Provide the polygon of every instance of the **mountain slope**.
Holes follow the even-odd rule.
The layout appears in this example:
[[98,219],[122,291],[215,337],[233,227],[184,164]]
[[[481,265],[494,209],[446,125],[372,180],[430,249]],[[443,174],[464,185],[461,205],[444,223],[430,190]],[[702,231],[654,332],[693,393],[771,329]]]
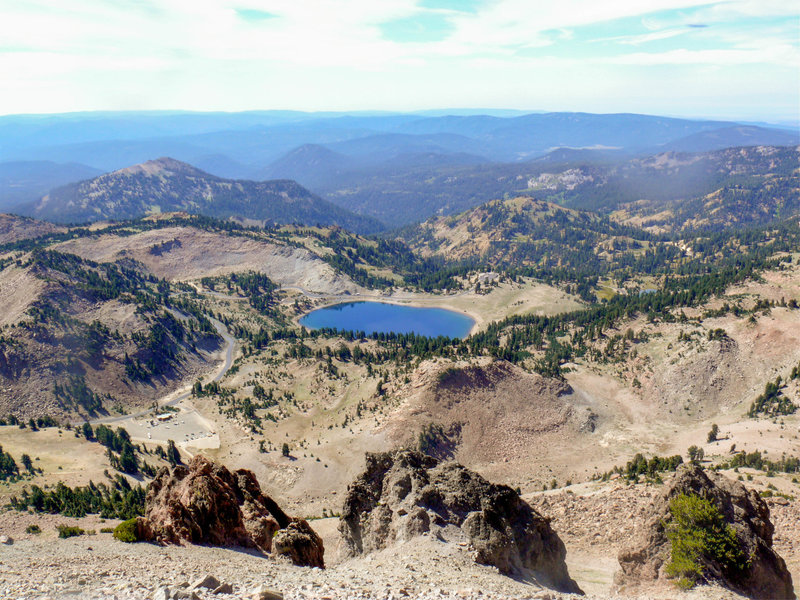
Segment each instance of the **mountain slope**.
[[615,216],[622,221],[634,215],[633,224],[645,224],[674,231],[689,228],[718,230],[733,226],[740,227],[763,225],[800,213],[800,155],[795,147],[750,146],[694,154],[669,152],[631,160],[622,164],[603,169],[578,168],[573,172],[565,171],[556,176],[540,175],[531,187],[559,199],[566,206],[587,210],[616,211]]
[[[631,257],[642,254],[649,245],[650,236],[640,229],[621,225],[604,216],[565,208],[549,202],[523,196],[510,199],[494,200],[459,214],[447,217],[437,217],[415,226],[400,231],[400,237],[414,249],[425,255],[444,257],[450,260],[478,261],[488,268],[499,269],[532,267],[555,270],[567,268],[597,276],[608,271],[624,253]],[[577,293],[587,292],[576,288]]]
[[259,182],[223,179],[204,172],[188,164],[168,158],[161,158],[100,176],[93,179],[55,189],[32,206],[28,212],[34,217],[57,222],[77,222],[131,219],[154,213],[180,211],[220,218],[238,218],[278,224],[297,222],[308,224],[338,225],[354,231],[375,231],[381,228],[380,224],[372,219],[355,215],[317,197],[293,181],[285,180]]
[[[609,214],[622,209],[639,216],[649,216],[729,187],[746,187],[744,202],[759,195],[768,204],[784,206],[783,211],[772,211],[772,217],[759,212],[752,222],[745,212],[737,224],[762,224],[774,217],[792,215],[786,211],[793,206],[791,189],[798,187],[800,161],[796,147],[751,146],[700,153],[661,152],[654,155],[629,158],[617,152],[560,149],[542,158],[522,163],[496,163],[472,165],[419,167],[414,169],[360,172],[341,177],[337,185],[317,190],[326,198],[354,212],[371,215],[391,225],[401,226],[437,215],[455,214],[499,197],[527,194],[572,208]],[[683,223],[670,218],[669,228],[682,227]],[[780,199],[787,193],[786,202]]]
[[306,186],[313,187],[356,167],[358,163],[354,159],[317,144],[306,144],[296,148],[256,173],[255,179],[259,180],[278,179],[293,179]]
[[672,151],[685,152],[703,152],[743,146],[788,146],[800,144],[800,132],[750,126],[737,125],[713,130],[696,133],[669,143],[665,148]]
[[88,418],[111,411],[116,406],[141,407],[208,370],[215,360],[220,341],[210,321],[198,312],[194,315],[179,313],[165,303],[156,279],[129,262],[99,263],[38,246],[32,252],[14,252],[22,258],[11,263],[0,261],[0,303],[4,308],[0,318],[4,333],[0,338],[0,378],[4,391],[0,404],[2,414]]

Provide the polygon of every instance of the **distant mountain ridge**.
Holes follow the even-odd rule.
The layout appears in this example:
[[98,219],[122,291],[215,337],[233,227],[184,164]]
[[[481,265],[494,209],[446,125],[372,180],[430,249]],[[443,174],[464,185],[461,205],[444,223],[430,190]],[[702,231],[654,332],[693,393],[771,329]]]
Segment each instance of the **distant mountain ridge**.
[[800,134],[796,132],[746,125],[737,125],[729,127],[696,133],[671,142],[664,148],[671,151],[688,152],[702,152],[720,150],[733,147],[754,146],[795,146],[800,144]]
[[255,174],[254,179],[261,180],[286,178],[298,181],[303,185],[311,187],[322,184],[330,179],[357,168],[357,161],[345,155],[318,144],[305,144],[294,149]]
[[[143,163],[155,156],[168,156],[201,169],[205,177],[229,180],[252,180],[241,197],[260,194],[256,181],[290,179],[340,208],[396,228],[435,215],[454,214],[499,196],[529,193],[529,179],[571,168],[596,173],[595,182],[553,193],[550,199],[577,208],[609,210],[612,205],[654,196],[676,198],[674,179],[662,169],[654,173],[661,189],[654,189],[636,168],[618,170],[617,178],[610,166],[670,152],[714,152],[732,147],[793,146],[800,144],[800,130],[726,121],[685,119],[636,114],[599,114],[570,112],[474,114],[418,113],[310,113],[271,111],[240,113],[90,113],[73,115],[0,117],[0,160],[74,162],[107,172]],[[200,194],[180,203],[155,193],[155,199],[138,198],[129,189],[126,201],[109,213],[110,205],[84,210],[76,197],[53,218],[102,218],[107,214],[141,214],[175,205],[192,210],[215,210],[204,202],[199,184],[188,186]],[[686,190],[684,173],[692,172],[691,195],[711,194],[720,180],[712,165],[678,166],[680,193]],[[51,180],[45,171],[23,184],[29,189],[17,202],[33,201],[55,187],[91,177],[92,173]],[[322,222],[350,223],[363,232],[379,227],[375,222],[355,224],[341,212],[335,217],[327,206]],[[226,185],[214,183],[215,206],[233,201]],[[269,216],[269,212],[244,203],[234,212]],[[3,201],[0,184],[0,210],[14,208]],[[623,178],[632,173],[637,184],[632,187]],[[41,203],[41,213],[27,212],[44,216],[49,210]],[[277,216],[280,221],[294,216],[288,213]],[[320,215],[311,211],[302,220]],[[59,190],[56,196],[73,193]]]
[[181,211],[218,218],[236,218],[260,222],[281,224],[290,223],[337,225],[353,231],[374,232],[383,228],[382,223],[368,217],[359,216],[319,198],[295,182],[290,180],[256,181],[226,179],[214,176],[181,161],[166,157],[128,167],[87,180],[56,188],[21,212],[37,218],[62,223],[132,219],[153,213]]
[[[666,152],[641,156],[632,156],[621,151],[558,149],[545,156],[526,162],[418,167],[399,171],[375,171],[342,177],[335,187],[316,189],[324,197],[356,213],[371,215],[392,226],[400,227],[438,215],[455,214],[500,197],[524,194],[558,203],[566,207],[608,214],[629,204],[645,201],[635,212],[658,211],[668,204],[699,198],[725,187],[737,186],[747,190],[740,194],[764,196],[762,203],[769,203],[769,189],[788,195],[782,214],[793,205],[790,192],[799,180],[797,147],[750,146],[696,153]],[[757,218],[757,222],[770,222],[768,211]],[[670,228],[681,226],[671,217]],[[741,223],[751,220],[743,214]]]
[[[698,151],[727,146],[750,144],[746,137],[691,140],[693,135],[746,126],[732,121],[680,119],[638,114],[542,113],[497,115],[451,114],[428,116],[423,114],[307,113],[281,111],[237,113],[93,113],[70,115],[0,117],[0,160],[49,160],[59,162],[77,161],[108,172],[156,156],[169,156],[193,164],[200,164],[220,177],[252,177],[283,156],[304,145],[317,144],[350,156],[370,154],[385,157],[431,151],[464,153],[481,156],[492,162],[511,162],[535,158],[559,147],[598,149],[616,148],[628,152],[654,152],[671,149]],[[786,134],[798,138],[798,130],[761,127],[759,144],[788,145]],[[683,139],[681,148],[668,146]]]
[[54,187],[100,175],[103,171],[78,163],[57,163],[50,161],[13,161],[0,164],[0,210],[7,210],[12,209],[19,204],[32,201],[40,197]]

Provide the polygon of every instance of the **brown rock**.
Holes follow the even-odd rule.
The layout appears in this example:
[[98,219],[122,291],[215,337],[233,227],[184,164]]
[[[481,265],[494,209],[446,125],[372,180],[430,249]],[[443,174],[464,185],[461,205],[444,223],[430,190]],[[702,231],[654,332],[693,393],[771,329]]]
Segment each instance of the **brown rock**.
[[275,554],[289,556],[294,564],[306,566],[324,568],[324,552],[322,539],[310,526],[304,519],[293,519],[286,528],[279,530],[273,539],[273,550]]
[[229,583],[223,583],[212,591],[213,594],[233,594],[234,590],[233,586]]
[[219,580],[215,577],[211,575],[208,575],[197,580],[188,587],[193,590],[196,589],[203,588],[212,590],[220,586]]
[[619,591],[632,592],[637,588],[668,580],[665,568],[670,558],[671,545],[665,532],[671,518],[669,503],[671,499],[681,494],[702,496],[715,504],[727,523],[734,528],[739,543],[745,555],[750,557],[750,566],[744,573],[734,576],[727,574],[724,567],[707,558],[703,559],[704,583],[717,583],[742,595],[762,599],[779,599],[794,598],[792,579],[784,561],[772,548],[774,528],[770,520],[769,508],[760,496],[740,483],[713,472],[706,472],[696,465],[686,465],[681,467],[662,497],[654,504],[649,517],[639,531],[634,543],[620,552],[618,558],[621,569],[614,578]]
[[262,585],[252,593],[252,600],[284,600],[284,595],[278,591],[274,590]]
[[[264,552],[272,551],[273,537],[280,530],[291,526],[296,522],[286,515],[271,498],[263,494],[255,477],[251,471],[243,469],[231,473],[227,468],[198,455],[187,466],[179,465],[172,470],[161,468],[149,486],[145,503],[145,516],[137,521],[137,531],[140,539],[165,544],[179,544],[185,542],[227,547],[236,546],[259,549]],[[283,552],[301,560],[307,556],[314,560],[313,566],[320,566],[324,551],[321,540],[306,523],[305,526],[315,539],[305,532],[308,539],[296,537],[290,538],[307,544],[309,538],[317,545],[312,553],[305,545],[296,552]],[[295,562],[303,567],[307,563]]]
[[550,527],[549,522],[526,503],[509,487],[490,483],[479,475],[456,463],[444,462],[417,452],[403,450],[391,453],[367,453],[366,471],[348,487],[339,527],[343,540],[345,553],[353,556],[381,549],[425,532],[450,525],[460,527],[469,537],[478,563],[494,565],[504,574],[534,578],[537,582],[564,592],[581,593],[579,587],[569,576],[565,562],[566,550],[560,538]]

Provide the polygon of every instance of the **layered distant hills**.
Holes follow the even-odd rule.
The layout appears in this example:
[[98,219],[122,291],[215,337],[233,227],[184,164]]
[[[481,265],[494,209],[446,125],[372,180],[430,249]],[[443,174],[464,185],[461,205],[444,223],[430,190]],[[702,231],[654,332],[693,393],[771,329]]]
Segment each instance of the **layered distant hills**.
[[[279,169],[282,159],[302,146],[314,143],[356,160],[356,165],[379,164],[403,155],[456,154],[481,157],[490,162],[512,162],[540,157],[557,148],[617,149],[630,153],[654,153],[672,150],[693,152],[747,145],[796,145],[800,140],[796,124],[790,129],[722,121],[680,119],[633,114],[543,113],[497,116],[484,114],[427,116],[423,114],[313,113],[271,111],[236,113],[94,113],[0,117],[0,162],[19,160],[53,161],[59,163],[77,162],[108,172],[161,156],[171,156],[222,177],[255,179],[266,168]],[[290,178],[288,173],[272,172],[272,178]]]
[[213,176],[185,163],[169,158],[160,158],[83,181],[56,188],[36,202],[23,208],[21,212],[53,222],[76,223],[104,220],[134,219],[148,214],[179,211],[219,218],[235,218],[269,224],[300,223],[307,224],[336,225],[350,230],[372,232],[381,229],[381,223],[367,217],[358,216],[319,198],[295,182],[288,180],[262,181],[230,180]]
[[[791,174],[800,140],[797,124],[779,127],[726,121],[680,119],[632,114],[544,113],[445,114],[305,113],[286,111],[236,113],[103,113],[0,117],[0,209],[61,221],[135,216],[159,210],[189,210],[213,216],[231,216],[262,221],[338,224],[364,232],[399,227],[438,215],[455,214],[496,198],[526,194],[570,207],[609,213],[636,201],[644,204],[635,213],[652,211],[665,202],[697,200],[714,193],[737,184],[757,195],[771,168]],[[146,164],[157,156],[169,156],[185,166],[167,170],[164,182],[130,166]],[[760,147],[783,148],[766,160],[752,150]],[[104,171],[113,176],[86,183]],[[768,188],[784,194],[784,185]],[[772,218],[762,211],[757,221]]]
[[[402,170],[388,169],[350,175],[336,190],[321,190],[322,196],[357,213],[372,215],[391,225],[401,226],[437,215],[455,214],[499,197],[529,195],[573,208],[609,214],[623,208],[635,214],[652,215],[668,208],[676,211],[663,215],[671,228],[683,226],[682,218],[696,218],[703,207],[695,206],[690,215],[678,208],[717,192],[725,194],[745,212],[731,217],[745,224],[750,217],[763,224],[781,213],[788,216],[798,203],[797,190],[800,179],[800,155],[795,147],[753,146],[698,153],[667,152],[630,158],[608,151],[558,150],[547,156],[521,163],[489,163],[467,166],[433,166]],[[772,212],[747,208],[751,201],[773,208]],[[711,218],[711,224],[725,225],[718,215]],[[725,211],[734,206],[728,201]]]

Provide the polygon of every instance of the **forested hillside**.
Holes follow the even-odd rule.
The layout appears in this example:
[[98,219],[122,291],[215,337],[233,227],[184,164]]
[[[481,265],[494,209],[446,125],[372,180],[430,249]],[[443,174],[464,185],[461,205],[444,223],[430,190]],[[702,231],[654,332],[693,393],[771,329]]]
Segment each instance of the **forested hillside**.
[[380,223],[368,217],[360,217],[319,198],[293,181],[285,180],[259,182],[223,179],[206,173],[187,164],[168,158],[163,158],[55,189],[26,209],[27,213],[38,218],[64,223],[77,223],[101,220],[133,219],[150,214],[180,211],[220,218],[234,218],[262,223],[294,223],[336,225],[358,231],[375,231],[381,228]]

